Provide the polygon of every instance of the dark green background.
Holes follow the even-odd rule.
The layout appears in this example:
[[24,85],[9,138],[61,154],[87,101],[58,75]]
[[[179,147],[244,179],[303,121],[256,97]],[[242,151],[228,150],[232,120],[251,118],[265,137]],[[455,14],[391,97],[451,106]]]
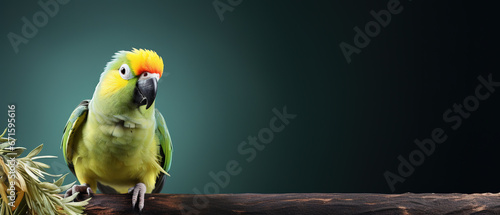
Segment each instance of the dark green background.
[[[460,1],[400,1],[404,8],[359,55],[354,54],[352,64],[347,64],[338,46],[341,41],[353,44],[354,26],[362,27],[371,20],[370,11],[385,9],[388,1],[255,1],[245,0],[232,11],[224,14],[225,20],[221,22],[211,1],[70,1],[26,44],[21,44],[16,55],[6,36],[10,32],[21,34],[22,16],[30,19],[40,8],[35,1],[3,0],[0,4],[1,89],[0,128],[7,125],[7,104],[16,104],[17,145],[31,149],[44,142],[43,154],[58,155],[58,159],[44,161],[53,166],[52,173],[68,173],[59,146],[63,128],[71,112],[81,100],[90,98],[106,63],[116,51],[142,47],[155,50],[165,61],[165,74],[159,84],[156,106],[164,115],[174,142],[174,155],[171,174],[162,192],[171,193],[193,193],[193,188],[201,189],[212,180],[207,173],[222,171],[229,160],[238,160],[243,168],[242,173],[231,178],[230,184],[219,192],[227,193],[248,192],[391,192],[383,176],[384,171],[397,171],[398,155],[407,156],[416,147],[412,140],[427,138],[435,127],[447,128],[449,137],[404,183],[396,185],[396,192],[500,192],[497,175],[499,130],[499,95],[493,94],[465,121],[458,131],[452,132],[442,118],[443,112],[473,93],[478,82],[476,76],[493,73],[493,80],[500,80],[495,62],[498,54],[494,46],[498,40],[493,31],[497,26],[490,5]],[[299,115],[251,162],[247,163],[237,151],[238,144],[268,125],[273,114],[272,109],[287,106],[288,112]],[[72,175],[68,181],[76,180]]]

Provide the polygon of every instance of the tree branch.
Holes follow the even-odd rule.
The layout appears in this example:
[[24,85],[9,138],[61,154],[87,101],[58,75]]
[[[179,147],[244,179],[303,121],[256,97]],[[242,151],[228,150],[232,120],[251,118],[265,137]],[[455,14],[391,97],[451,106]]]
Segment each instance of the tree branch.
[[[485,193],[481,194],[415,194],[411,193],[401,194],[321,193],[290,193],[286,194],[227,194],[205,195],[177,194],[146,194],[145,207],[141,214],[166,214],[170,215],[183,214],[216,214],[220,215],[229,214],[470,214],[475,213],[500,214],[500,194]],[[126,194],[120,195],[111,195],[97,194],[92,199],[85,212],[90,215],[95,214],[140,214],[132,209],[131,196]]]

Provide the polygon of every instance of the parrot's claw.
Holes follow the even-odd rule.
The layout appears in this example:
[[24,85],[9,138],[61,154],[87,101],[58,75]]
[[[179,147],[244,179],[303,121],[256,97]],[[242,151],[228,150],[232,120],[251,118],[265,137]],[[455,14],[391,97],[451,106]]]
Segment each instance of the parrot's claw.
[[75,193],[79,192],[78,196],[77,196],[76,200],[83,200],[86,198],[82,196],[87,193],[88,197],[92,197],[94,194],[94,193],[88,184],[84,184],[82,185],[75,185],[71,188],[67,190],[64,196],[64,198],[68,197],[74,194]]
[[137,183],[134,187],[130,188],[129,187],[128,193],[132,193],[132,207],[135,208],[137,202],[137,206],[140,212],[144,207],[144,201],[146,189],[146,187],[144,183]]

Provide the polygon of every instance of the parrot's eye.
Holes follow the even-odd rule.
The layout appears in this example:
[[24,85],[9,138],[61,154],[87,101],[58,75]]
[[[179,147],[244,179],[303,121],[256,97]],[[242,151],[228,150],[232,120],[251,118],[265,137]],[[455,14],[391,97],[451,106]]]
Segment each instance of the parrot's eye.
[[128,65],[127,64],[123,64],[119,69],[119,72],[122,78],[126,80],[131,79],[133,76]]

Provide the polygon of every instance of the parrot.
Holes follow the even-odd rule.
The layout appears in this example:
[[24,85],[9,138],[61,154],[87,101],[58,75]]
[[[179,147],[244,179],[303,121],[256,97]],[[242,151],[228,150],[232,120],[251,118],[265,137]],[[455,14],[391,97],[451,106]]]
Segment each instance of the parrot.
[[132,195],[132,208],[143,210],[145,193],[160,193],[171,167],[173,146],[164,118],[158,109],[155,109],[155,100],[157,92],[157,84],[163,73],[163,60],[155,51],[134,48],[130,51],[120,51],[116,52],[101,74],[97,85],[91,99],[82,101],[71,114],[65,126],[61,143],[61,147],[66,164],[79,181],[81,185],[74,185],[66,191],[65,196],[70,196],[78,192],[79,197],[86,195],[92,196],[97,189],[105,194],[127,193]]

